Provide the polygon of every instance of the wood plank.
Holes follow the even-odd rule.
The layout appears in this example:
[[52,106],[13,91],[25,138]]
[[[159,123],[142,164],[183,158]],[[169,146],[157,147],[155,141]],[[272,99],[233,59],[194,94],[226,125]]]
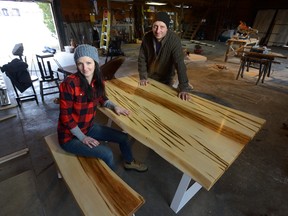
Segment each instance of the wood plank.
[[288,41],[288,36],[287,38],[288,30],[288,9],[280,9],[282,10],[278,10],[273,28],[268,42],[268,46],[280,46],[287,45]]
[[84,214],[94,216],[97,211],[97,215],[124,215],[122,216],[132,215],[145,203],[144,198],[136,192],[118,176],[101,160],[89,158],[77,157],[62,150],[58,144],[57,135],[53,134],[46,137],[45,138],[47,144],[55,160],[60,172]]
[[253,24],[253,29],[257,29],[258,30],[258,34],[259,40],[262,44],[265,40],[265,38],[269,35],[267,35],[269,27],[273,20],[274,14],[275,16],[276,10],[274,9],[268,9],[266,10],[258,10],[257,13],[256,17]]
[[0,122],[4,121],[11,118],[16,117],[16,114],[11,114],[4,117],[1,117],[0,120]]
[[5,110],[17,107],[19,106],[15,104],[13,105],[9,105],[0,107],[0,110]]
[[242,151],[247,143],[251,140],[260,129],[266,120],[257,117],[210,101],[197,96],[193,95],[190,101],[183,101],[177,97],[177,92],[169,87],[153,80],[149,80],[150,84],[147,86],[138,86],[139,79],[137,75],[134,76],[111,80],[106,82],[106,88],[109,99],[122,106],[132,111],[132,115],[128,117],[122,116],[118,116],[110,110],[103,108],[98,108],[116,123],[120,127],[130,135],[145,145],[152,149],[162,157],[186,174],[190,176],[205,188],[209,190],[224,173]]
[[14,152],[8,155],[4,156],[0,158],[0,164],[1,164],[10,160],[14,159],[23,155],[27,154],[29,150],[28,148],[24,148],[24,149]]
[[278,58],[287,59],[287,56],[283,55],[284,54],[274,52],[270,52],[266,54],[265,53],[261,53],[250,51],[251,52],[244,51],[241,53],[245,53],[247,56],[252,57],[260,58],[261,60],[261,58],[270,59]]

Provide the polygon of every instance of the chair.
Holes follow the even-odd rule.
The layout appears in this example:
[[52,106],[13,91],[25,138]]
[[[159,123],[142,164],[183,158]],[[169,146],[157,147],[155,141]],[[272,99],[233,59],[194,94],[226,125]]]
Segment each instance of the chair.
[[[21,109],[21,103],[27,101],[35,100],[38,105],[38,100],[36,92],[33,83],[34,80],[32,80],[30,75],[27,69],[28,67],[27,63],[26,63],[21,60],[16,58],[17,59],[14,59],[10,62],[2,67],[1,70],[6,73],[6,74],[10,80],[12,85],[15,92],[16,97],[15,98],[18,105]],[[32,89],[33,93],[31,94],[24,93],[30,86]]]
[[19,107],[21,108],[21,104],[26,101],[28,101],[35,100],[37,104],[39,104],[36,92],[33,84],[33,80],[31,78],[31,89],[32,87],[33,94],[27,95],[22,95],[21,97],[21,93],[19,93],[17,88],[16,87],[12,81],[12,85],[16,95],[16,98],[15,98]]
[[[50,61],[46,61],[47,66],[48,70],[45,74],[45,71],[43,70],[46,70],[45,63],[42,64],[37,58],[37,61],[39,69],[41,76],[39,79],[40,87],[40,94],[43,102],[44,100],[44,96],[52,94],[56,94],[59,93],[59,74],[56,72],[52,70],[51,66]],[[51,83],[54,83],[54,85],[51,85]]]
[[115,78],[115,74],[119,68],[123,63],[125,61],[125,57],[123,56],[119,56],[115,58],[100,66],[100,69],[104,80],[110,80],[114,78]]
[[112,39],[108,47],[108,51],[106,55],[106,58],[105,63],[107,63],[108,59],[109,55],[110,56],[110,60],[112,60],[112,57],[119,56],[124,56],[124,54],[122,50],[121,49],[121,38],[117,38],[113,40]]

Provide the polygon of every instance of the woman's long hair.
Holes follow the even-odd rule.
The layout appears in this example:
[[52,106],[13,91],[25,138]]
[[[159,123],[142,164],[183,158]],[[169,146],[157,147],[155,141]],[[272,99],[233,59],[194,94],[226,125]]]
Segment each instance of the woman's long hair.
[[[89,84],[87,80],[83,74],[78,70],[78,74],[80,78],[80,87],[85,91],[87,95],[88,101],[92,101],[94,97],[95,98],[103,96],[105,97],[106,95],[104,83],[104,80],[102,74],[100,70],[99,64],[95,61],[94,60],[95,66],[93,77],[92,81],[93,80],[95,80],[95,84],[94,86],[95,90],[93,91],[92,87]],[[96,95],[93,95],[94,94]]]

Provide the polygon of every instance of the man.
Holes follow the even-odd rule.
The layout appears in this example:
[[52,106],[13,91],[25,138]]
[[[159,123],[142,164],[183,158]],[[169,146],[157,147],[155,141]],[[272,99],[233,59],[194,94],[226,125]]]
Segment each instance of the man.
[[144,35],[140,49],[139,53],[138,62],[138,69],[140,77],[140,85],[144,86],[148,84],[148,77],[158,81],[165,84],[172,86],[175,74],[175,70],[176,68],[179,83],[178,88],[178,96],[183,100],[189,100],[189,96],[188,92],[191,92],[192,88],[189,83],[186,71],[186,66],[184,62],[184,55],[180,39],[176,34],[168,29],[169,27],[170,19],[167,13],[163,12],[158,12],[155,18],[152,26],[152,30]]

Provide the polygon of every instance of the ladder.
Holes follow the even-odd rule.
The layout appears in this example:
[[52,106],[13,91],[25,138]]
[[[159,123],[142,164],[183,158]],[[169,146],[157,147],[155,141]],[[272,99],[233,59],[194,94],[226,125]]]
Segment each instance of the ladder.
[[201,21],[194,21],[196,22],[191,22],[193,23],[189,24],[182,37],[184,39],[193,40],[197,32],[198,31],[200,26],[199,23],[201,23]]
[[100,48],[104,49],[106,52],[108,49],[110,38],[110,33],[111,15],[109,11],[108,10],[104,10],[103,13],[103,17],[102,26],[100,42]]
[[203,23],[203,20],[206,20],[206,18],[210,11],[210,8],[208,8],[205,12],[201,20],[197,20],[197,21],[191,23],[188,27],[184,33],[183,37],[181,38],[186,39],[192,40],[194,39],[196,35]]

